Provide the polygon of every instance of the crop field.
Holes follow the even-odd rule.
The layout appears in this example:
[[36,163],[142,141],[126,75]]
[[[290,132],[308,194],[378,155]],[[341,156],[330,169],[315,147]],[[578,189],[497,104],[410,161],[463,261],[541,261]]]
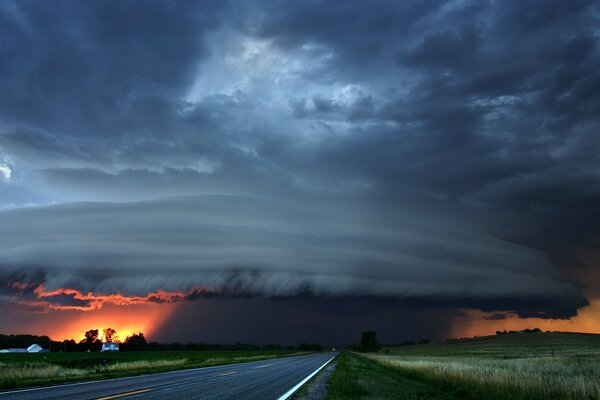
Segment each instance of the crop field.
[[0,354],[0,389],[6,389],[29,386],[36,386],[92,379],[103,379],[175,370],[210,366],[267,359],[301,353],[291,350],[218,350],[216,351],[151,351],[104,353],[49,353],[27,354]]
[[[398,383],[389,383],[391,379],[404,380],[406,387],[416,387],[422,383],[433,389],[442,389],[444,393],[436,395],[432,394],[422,398],[455,398],[500,400],[525,399],[600,399],[600,335],[593,335],[569,333],[528,333],[492,336],[434,344],[426,344],[385,348],[378,352],[365,354],[349,353],[347,365],[355,364],[355,372],[348,368],[337,371],[338,378],[344,374],[355,373],[355,392],[363,394],[355,396],[342,396],[338,398],[411,398],[402,396],[402,386]],[[370,397],[369,387],[376,389],[385,383],[375,384],[379,378],[375,375],[361,384],[360,378],[373,364],[385,368],[385,372],[377,375],[384,376],[393,389],[388,390],[385,395]],[[345,386],[350,388],[353,384],[346,379]],[[337,386],[332,378],[332,387]]]

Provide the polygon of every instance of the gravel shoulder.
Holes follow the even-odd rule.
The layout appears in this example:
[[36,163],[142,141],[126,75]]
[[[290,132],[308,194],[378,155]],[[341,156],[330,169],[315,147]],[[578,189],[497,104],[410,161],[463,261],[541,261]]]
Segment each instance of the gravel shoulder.
[[328,387],[328,383],[329,379],[335,370],[338,363],[334,360],[325,368],[316,375],[312,380],[308,382],[306,388],[302,390],[295,396],[294,395],[294,400],[320,400],[324,399],[327,393]]

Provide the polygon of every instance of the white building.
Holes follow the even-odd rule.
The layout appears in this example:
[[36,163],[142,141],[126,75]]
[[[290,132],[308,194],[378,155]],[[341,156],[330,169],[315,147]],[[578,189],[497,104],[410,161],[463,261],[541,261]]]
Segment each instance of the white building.
[[118,352],[119,350],[119,345],[118,343],[110,342],[103,342],[102,345],[101,351],[104,352]]
[[26,349],[27,353],[35,353],[44,352],[47,351],[40,346],[41,345],[36,344],[32,344]]
[[0,350],[0,353],[36,353],[45,352],[48,350],[43,349],[40,345],[36,344],[33,344],[26,348],[14,348],[4,349]]

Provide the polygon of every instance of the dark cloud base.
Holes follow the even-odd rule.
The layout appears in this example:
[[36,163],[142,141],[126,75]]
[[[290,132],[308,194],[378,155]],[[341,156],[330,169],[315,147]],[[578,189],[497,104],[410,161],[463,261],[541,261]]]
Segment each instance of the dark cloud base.
[[168,340],[175,337],[184,342],[199,340],[210,343],[233,343],[237,342],[297,344],[304,342],[313,343],[317,342],[333,346],[343,346],[356,343],[362,331],[372,329],[377,330],[381,341],[388,343],[399,343],[405,340],[429,338],[433,340],[445,338],[452,326],[452,312],[436,309],[414,309],[397,303],[392,307],[388,304],[366,299],[311,299],[301,298],[279,299],[252,298],[244,299],[220,298],[182,304],[156,331],[154,335],[157,340]]

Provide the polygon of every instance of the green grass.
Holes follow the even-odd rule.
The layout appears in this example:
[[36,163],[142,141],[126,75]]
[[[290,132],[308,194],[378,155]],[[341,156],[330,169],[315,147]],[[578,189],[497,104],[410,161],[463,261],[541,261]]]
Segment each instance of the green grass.
[[530,333],[493,336],[435,344],[417,345],[383,349],[379,354],[364,355],[369,359],[402,375],[444,388],[463,393],[465,398],[471,399],[510,400],[574,399],[581,400],[600,399],[600,335],[565,333]]
[[493,358],[515,358],[549,356],[562,356],[600,357],[600,335],[596,334],[570,333],[556,333],[538,333],[497,335],[451,341],[447,342],[385,348],[383,352],[399,355],[454,356],[467,356]]
[[446,392],[435,386],[404,375],[395,370],[387,368],[354,353],[342,352],[337,358],[337,366],[328,383],[330,387],[325,400],[348,400],[357,399],[366,400],[370,399],[385,400],[448,400],[460,398],[451,392]]
[[29,354],[0,354],[0,389],[6,389],[31,386],[39,386],[76,381],[94,379],[103,379],[192,368],[268,359],[295,354],[300,354],[294,351],[278,350],[219,350],[217,351],[154,351],[111,353],[51,353]]

